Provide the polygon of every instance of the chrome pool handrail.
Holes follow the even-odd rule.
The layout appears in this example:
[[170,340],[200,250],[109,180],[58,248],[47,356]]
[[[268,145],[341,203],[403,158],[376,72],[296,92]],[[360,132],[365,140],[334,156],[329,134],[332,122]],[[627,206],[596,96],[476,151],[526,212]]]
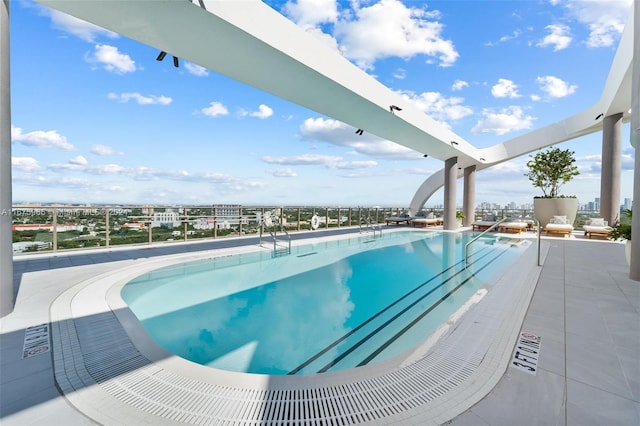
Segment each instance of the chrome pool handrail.
[[375,224],[371,222],[371,216],[363,216],[360,207],[359,209],[359,232],[362,233],[363,229],[362,223],[364,219],[365,227],[364,232],[372,231],[374,239],[376,236],[376,228],[379,232],[382,238],[382,228],[379,223]]
[[[265,221],[266,216],[262,216],[260,220],[259,246],[262,246],[262,239],[263,229],[267,228],[266,229],[272,238],[273,240],[273,253],[274,257],[279,254],[278,246],[277,231],[272,230],[272,227],[268,225]],[[285,248],[287,254],[291,254],[291,237],[285,226],[284,226],[282,222],[278,217],[277,223],[280,227],[280,231],[286,235],[288,242],[288,247]],[[275,226],[275,223],[272,223],[272,226]]]
[[492,225],[480,234],[472,239],[472,240],[465,244],[465,249],[464,247],[465,252],[464,261],[464,267],[466,270],[468,263],[468,247],[473,243],[483,236],[485,234],[493,229],[501,223],[508,219],[506,217],[501,219],[494,224]]

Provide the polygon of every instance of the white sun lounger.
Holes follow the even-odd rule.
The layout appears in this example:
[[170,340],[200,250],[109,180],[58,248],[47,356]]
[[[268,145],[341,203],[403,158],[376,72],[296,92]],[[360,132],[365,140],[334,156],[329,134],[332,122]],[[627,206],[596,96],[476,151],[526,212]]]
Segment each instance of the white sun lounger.
[[608,238],[613,228],[609,226],[607,222],[602,218],[590,218],[583,227],[584,235],[590,239],[594,236]]
[[443,219],[441,218],[413,218],[415,219],[411,220],[411,225],[414,227],[421,227],[438,226],[443,224]]
[[412,218],[408,213],[406,213],[399,216],[393,217],[389,217],[385,218],[385,223],[388,225],[392,224],[399,225],[403,223],[409,224],[411,222]]
[[548,223],[544,228],[546,235],[561,235],[565,237],[571,235],[574,228],[571,224],[560,224]]
[[527,230],[528,226],[529,225],[525,222],[503,222],[498,226],[499,230],[499,232],[512,233],[520,233]]

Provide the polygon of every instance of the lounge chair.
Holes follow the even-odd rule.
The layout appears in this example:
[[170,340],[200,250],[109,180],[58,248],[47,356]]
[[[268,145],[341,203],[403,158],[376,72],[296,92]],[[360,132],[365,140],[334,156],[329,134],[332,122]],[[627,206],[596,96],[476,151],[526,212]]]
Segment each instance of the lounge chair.
[[427,215],[423,212],[418,212],[415,217],[411,221],[411,225],[414,227],[421,227],[438,226],[443,224],[443,218],[437,218],[432,212]]
[[590,239],[594,236],[608,238],[613,228],[609,226],[607,222],[602,218],[590,218],[583,227],[584,235]]
[[472,230],[475,231],[484,231],[488,229],[492,226],[496,224],[496,219],[495,215],[487,215],[483,217],[481,221],[476,221],[471,224],[472,226]]
[[526,222],[518,221],[513,221],[511,222],[503,222],[498,226],[499,232],[510,233],[516,233],[520,234],[522,231],[526,231],[528,229],[528,225]]
[[553,216],[548,224],[544,228],[546,235],[560,235],[564,237],[571,236],[574,228],[571,224],[569,224],[566,216]]
[[385,223],[388,225],[392,224],[399,225],[403,223],[409,224],[411,222],[412,218],[408,213],[404,213],[400,215],[393,217],[389,217],[385,218]]

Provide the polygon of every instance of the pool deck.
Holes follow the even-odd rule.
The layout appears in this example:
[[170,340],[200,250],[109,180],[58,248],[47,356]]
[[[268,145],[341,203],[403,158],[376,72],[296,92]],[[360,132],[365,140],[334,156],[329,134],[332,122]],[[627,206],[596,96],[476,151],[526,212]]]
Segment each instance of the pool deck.
[[[546,256],[529,306],[520,330],[539,336],[541,340],[536,374],[532,375],[512,367],[504,366],[500,377],[492,377],[498,383],[483,399],[456,417],[436,423],[458,425],[640,425],[640,283],[628,279],[628,267],[624,258],[624,245],[605,241],[587,240],[576,234],[573,238],[543,237]],[[134,248],[119,248],[52,254],[17,256],[14,261],[14,282],[19,289],[14,312],[1,320],[0,423],[4,425],[56,424],[63,425],[91,425],[96,423],[77,410],[59,391],[54,381],[52,352],[22,358],[26,328],[51,322],[51,306],[60,295],[78,284],[110,271],[131,266],[142,260],[159,259],[163,256],[258,243],[254,237]],[[433,424],[433,419],[420,418],[421,413],[416,411],[396,424]],[[138,424],[137,420],[121,418],[117,423]],[[315,233],[293,234],[298,238],[319,236]],[[355,231],[344,229],[341,234]]]

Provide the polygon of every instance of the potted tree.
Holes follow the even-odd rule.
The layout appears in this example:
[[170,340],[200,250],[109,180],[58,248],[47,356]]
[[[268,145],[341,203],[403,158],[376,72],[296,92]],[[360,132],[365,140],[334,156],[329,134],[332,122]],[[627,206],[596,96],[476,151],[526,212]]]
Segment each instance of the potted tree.
[[631,240],[631,232],[632,210],[628,209],[624,211],[624,215],[629,219],[627,220],[620,220],[613,228],[610,234],[609,233],[609,238],[615,241],[620,240],[626,240],[625,254],[628,263],[630,264]]
[[568,149],[564,150],[557,148],[551,148],[547,150],[536,153],[526,164],[529,170],[526,175],[534,186],[542,190],[543,196],[534,196],[534,211],[536,217],[545,227],[554,216],[566,216],[568,224],[572,225],[575,221],[578,208],[578,199],[574,196],[564,196],[559,194],[559,190],[562,185],[570,181],[580,173],[575,163],[574,152]]

